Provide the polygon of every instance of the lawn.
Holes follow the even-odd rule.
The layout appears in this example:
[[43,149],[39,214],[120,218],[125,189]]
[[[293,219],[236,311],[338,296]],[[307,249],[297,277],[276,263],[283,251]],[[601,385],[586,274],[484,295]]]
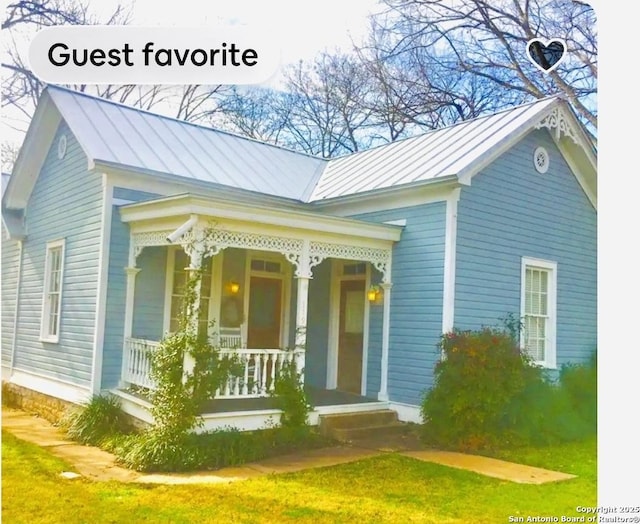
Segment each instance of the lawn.
[[3,431],[2,450],[2,518],[5,523],[193,523],[222,522],[245,523],[316,522],[328,523],[409,522],[431,523],[508,522],[511,516],[543,516],[578,516],[575,506],[596,506],[596,441],[539,449],[525,449],[503,453],[506,458],[579,475],[577,479],[539,486],[515,484],[404,457],[394,454],[388,454],[355,463],[282,475],[265,477],[222,485],[160,486],[112,483],[97,483],[82,479],[63,480],[57,474],[72,468],[39,447],[22,441]]

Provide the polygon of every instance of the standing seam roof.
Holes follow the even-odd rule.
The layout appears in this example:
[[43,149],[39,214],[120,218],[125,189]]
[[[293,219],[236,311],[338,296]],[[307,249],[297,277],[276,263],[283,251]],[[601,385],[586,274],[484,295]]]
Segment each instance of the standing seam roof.
[[54,103],[91,160],[147,171],[163,173],[300,201],[308,202],[449,176],[456,175],[534,118],[542,119],[559,98],[551,97],[489,115],[461,122],[452,126],[332,160],[326,160],[225,132],[141,110],[60,87],[49,86],[47,90]]

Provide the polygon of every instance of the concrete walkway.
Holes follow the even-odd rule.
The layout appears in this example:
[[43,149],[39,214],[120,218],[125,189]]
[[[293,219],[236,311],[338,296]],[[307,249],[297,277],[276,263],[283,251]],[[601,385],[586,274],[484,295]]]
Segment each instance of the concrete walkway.
[[[81,475],[92,480],[165,484],[224,483],[265,475],[300,471],[306,469],[336,465],[355,461],[385,453],[394,452],[416,459],[472,471],[481,474],[514,482],[539,484],[570,479],[572,475],[531,467],[490,458],[459,453],[419,449],[416,441],[404,441],[393,446],[386,442],[381,446],[375,440],[361,442],[271,458],[241,466],[224,468],[216,471],[178,474],[143,474],[118,466],[113,455],[98,448],[79,444],[67,439],[62,431],[45,420],[18,410],[2,408],[2,427],[17,437],[45,448],[54,455],[68,462]],[[71,472],[60,472],[66,478],[72,478]]]

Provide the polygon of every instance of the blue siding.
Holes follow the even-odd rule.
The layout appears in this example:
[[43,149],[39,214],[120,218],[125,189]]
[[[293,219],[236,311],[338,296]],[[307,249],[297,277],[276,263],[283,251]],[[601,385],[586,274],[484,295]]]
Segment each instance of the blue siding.
[[152,193],[142,191],[119,187],[114,187],[113,198],[119,200],[128,200],[132,202],[138,202],[155,199],[160,197],[160,195]]
[[[128,258],[130,231],[128,226],[121,221],[118,201],[124,200],[136,202],[157,198],[156,194],[119,187],[113,187],[113,195],[114,203],[112,213],[107,292],[103,354],[102,389],[116,387],[120,379],[122,361],[126,295],[126,274],[124,269],[128,264]],[[164,289],[164,267],[163,274],[157,278],[162,280],[162,289]],[[138,326],[143,332],[145,330],[142,326]]]
[[164,334],[163,329],[165,294],[167,251],[167,247],[146,247],[137,258],[137,267],[142,269],[137,275],[135,289],[132,337],[152,340],[161,340]]
[[126,275],[124,269],[128,264],[129,238],[129,227],[121,221],[116,207],[114,205],[111,224],[111,241],[109,255],[109,264],[103,354],[102,383],[102,389],[116,387],[120,379],[122,362],[126,293]]
[[[63,121],[57,131],[30,198],[26,212],[27,237],[24,243],[24,251],[16,353],[16,368],[87,387],[91,384],[100,244],[102,188],[101,175],[88,172],[86,156]],[[61,318],[59,344],[44,343],[39,340],[45,265],[46,242],[66,238],[62,292]],[[66,134],[68,143],[65,157],[61,161],[57,156],[57,145],[61,133]]]
[[[313,386],[322,388],[326,387],[327,363],[327,343],[329,324],[329,318],[331,266],[330,260],[326,260],[313,269],[313,278],[310,282],[309,289],[309,296],[307,330],[307,349],[305,357],[305,383]],[[295,315],[296,303],[293,301],[292,308],[294,315],[293,327],[295,333]],[[297,289],[297,280],[293,280]]]
[[[441,332],[444,273],[445,212],[447,206],[443,201],[423,205],[362,215],[356,218],[378,222],[406,219],[406,225],[400,242],[394,246],[393,254],[388,387],[390,400],[412,404],[418,404],[425,389],[432,386],[433,368],[439,356],[437,345]],[[367,395],[376,396],[380,385],[380,364],[382,329],[382,307],[374,304],[371,308],[370,321]]]
[[11,354],[13,339],[16,298],[16,290],[18,279],[19,249],[19,242],[14,240],[10,240],[4,226],[0,226],[2,229],[2,241],[1,262],[2,266],[1,287],[1,293],[2,297],[1,306],[1,312],[2,316],[1,325],[1,360],[2,366],[10,366],[11,362]]
[[[546,130],[538,130],[531,133],[514,147],[473,178],[471,185],[462,190],[458,211],[456,276],[455,326],[464,330],[499,324],[498,319],[509,313],[520,314],[521,256],[557,261],[557,364],[586,359],[596,346],[596,213]],[[544,146],[550,154],[550,169],[545,175],[534,170],[532,155],[536,146]]]

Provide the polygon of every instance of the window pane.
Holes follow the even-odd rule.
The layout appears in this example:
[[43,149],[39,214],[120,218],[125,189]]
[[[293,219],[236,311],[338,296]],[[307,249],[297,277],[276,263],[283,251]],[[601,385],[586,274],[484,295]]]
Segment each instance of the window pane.
[[265,271],[275,273],[280,273],[280,263],[276,262],[265,262]]
[[174,271],[173,294],[183,294],[185,289],[186,281],[186,271],[183,270],[177,271]]
[[357,263],[353,264],[345,264],[343,267],[343,275],[357,275],[366,273],[366,263]]

